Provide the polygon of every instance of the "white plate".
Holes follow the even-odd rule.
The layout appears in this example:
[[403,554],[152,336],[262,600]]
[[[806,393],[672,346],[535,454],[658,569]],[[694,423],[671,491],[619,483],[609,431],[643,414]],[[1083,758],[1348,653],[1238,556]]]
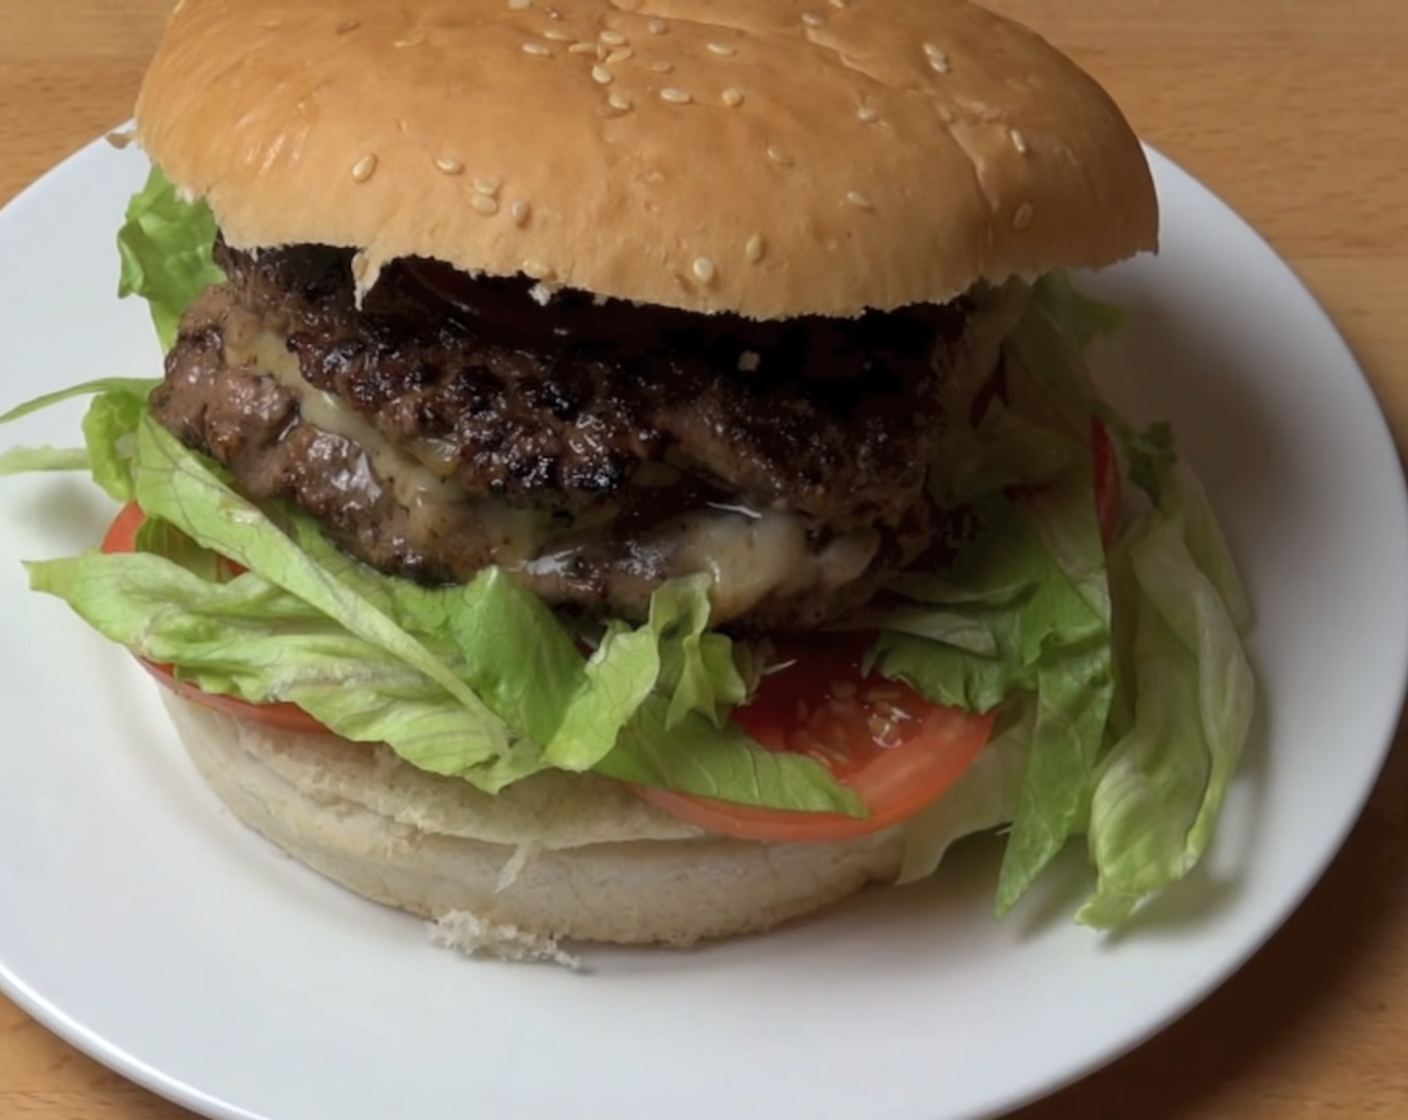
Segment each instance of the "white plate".
[[[66,1038],[134,1079],[210,1116],[297,1120],[663,1116],[678,1120],[723,1116],[953,1120],[994,1114],[1058,1087],[1146,1038],[1207,994],[1284,920],[1335,853],[1373,784],[1399,713],[1408,623],[1408,532],[1398,459],[1370,391],[1330,323],[1276,256],[1213,196],[1163,159],[1154,158],[1166,216],[1163,255],[1108,272],[1096,287],[1131,310],[1130,330],[1100,354],[1115,399],[1141,418],[1170,417],[1229,528],[1261,614],[1252,650],[1265,689],[1256,741],[1238,778],[1210,865],[1111,940],[1069,924],[1083,872],[1078,857],[1058,866],[1043,894],[1002,925],[990,920],[995,851],[983,842],[963,849],[935,882],[871,893],[827,916],[769,936],[685,952],[591,952],[589,973],[469,961],[428,946],[423,924],[352,898],[284,858],[238,826],[191,774],[142,675],[53,601],[28,593],[18,559],[64,554],[96,539],[108,507],[81,480],[50,476],[0,481],[0,983],[23,1006]],[[97,375],[153,375],[159,361],[143,307],[114,301],[114,237],[126,197],[144,174],[142,157],[94,146],[47,177],[0,217],[0,407]],[[0,443],[74,442],[78,405],[3,432]]]

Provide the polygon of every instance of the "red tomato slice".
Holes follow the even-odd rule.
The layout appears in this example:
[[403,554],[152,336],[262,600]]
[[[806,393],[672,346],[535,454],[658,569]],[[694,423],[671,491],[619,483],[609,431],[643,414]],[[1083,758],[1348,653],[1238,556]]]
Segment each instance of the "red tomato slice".
[[[290,703],[253,704],[231,696],[209,693],[190,683],[176,679],[172,666],[137,657],[138,663],[162,685],[186,699],[213,710],[283,730],[303,732],[326,733],[327,729],[304,710]],[[145,515],[134,502],[124,506],[108,529],[101,550],[106,553],[125,553],[134,551],[137,534],[145,520]]]
[[127,553],[135,551],[137,534],[145,520],[145,514],[135,502],[130,502],[123,506],[109,527],[102,543],[101,550],[105,553]]
[[[788,652],[798,660],[794,666],[765,679],[754,702],[733,712],[733,718],[768,750],[798,751],[819,760],[859,795],[871,814],[862,820],[838,814],[793,812],[758,808],[657,789],[638,788],[642,797],[698,827],[737,838],[772,841],[832,841],[859,837],[904,820],[946,792],[990,738],[992,718],[932,704],[906,685],[860,674],[860,664],[866,644],[855,639],[836,639],[827,645],[821,636]],[[1100,421],[1092,421],[1092,451],[1096,513],[1107,549],[1118,534],[1122,503],[1119,467],[1108,431]]]
[[791,643],[779,652],[794,663],[766,677],[753,701],[732,713],[738,724],[768,750],[800,752],[822,763],[857,794],[870,812],[867,817],[767,809],[655,789],[638,788],[639,795],[686,821],[713,832],[741,839],[772,841],[836,841],[863,836],[902,821],[939,797],[959,778],[989,739],[993,718],[930,703],[907,685],[860,673],[860,663],[870,639],[836,635],[823,635]]
[[1112,546],[1119,530],[1122,511],[1122,496],[1120,470],[1108,430],[1103,423],[1095,419],[1092,423],[1092,451],[1096,510],[1104,544],[1107,550]]

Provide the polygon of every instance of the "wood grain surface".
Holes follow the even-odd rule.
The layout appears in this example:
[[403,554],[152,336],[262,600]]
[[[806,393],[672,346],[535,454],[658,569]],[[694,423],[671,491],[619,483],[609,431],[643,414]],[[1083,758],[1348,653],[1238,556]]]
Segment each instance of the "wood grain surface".
[[[1041,30],[1105,82],[1144,136],[1203,180],[1253,223],[1301,274],[1337,321],[1380,395],[1401,446],[1408,437],[1408,3],[1403,0],[992,0],[992,6]],[[1408,1117],[1408,764],[1401,740],[1365,816],[1323,883],[1273,941],[1220,991],[1176,1025],[1107,1069],[1015,1115],[1020,1120],[1331,1120]],[[53,164],[127,116],[144,66],[161,29],[170,0],[0,0],[0,202],[6,201]],[[0,1118],[10,1120],[173,1120],[190,1114],[128,1083],[72,1049],[0,997]]]

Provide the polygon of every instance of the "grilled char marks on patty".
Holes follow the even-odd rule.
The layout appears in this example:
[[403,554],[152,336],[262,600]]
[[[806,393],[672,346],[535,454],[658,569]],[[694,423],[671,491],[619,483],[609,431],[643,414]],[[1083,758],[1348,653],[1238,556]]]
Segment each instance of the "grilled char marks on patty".
[[223,462],[253,496],[291,498],[325,523],[343,547],[382,569],[432,580],[464,580],[489,563],[501,564],[546,599],[625,617],[642,617],[652,590],[664,579],[702,569],[715,573],[717,614],[764,626],[809,626],[857,605],[928,544],[933,522],[924,488],[927,451],[941,426],[936,379],[966,348],[964,307],[927,307],[842,321],[808,318],[772,324],[642,307],[562,291],[540,302],[527,280],[475,279],[428,260],[395,262],[356,306],[350,251],[307,246],[245,254],[218,243],[216,253],[229,281],[209,290],[188,312],[153,404],[157,417],[183,441]]

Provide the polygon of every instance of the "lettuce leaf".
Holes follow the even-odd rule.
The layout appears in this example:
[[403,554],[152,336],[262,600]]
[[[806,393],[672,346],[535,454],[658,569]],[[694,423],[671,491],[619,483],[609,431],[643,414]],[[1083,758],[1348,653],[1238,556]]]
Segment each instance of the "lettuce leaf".
[[905,884],[926,878],[935,872],[951,846],[959,839],[1010,824],[1016,814],[1031,750],[1036,707],[1029,696],[1017,706],[1017,718],[999,729],[947,794],[904,823],[903,852],[898,882]]
[[346,582],[328,578],[328,572],[276,526],[260,508],[223,483],[211,468],[194,456],[148,415],[138,428],[138,460],[134,476],[137,501],[146,513],[174,524],[202,546],[262,575],[363,638],[426,674],[479,719],[487,749],[506,746],[505,731],[472,689],[374,602]]
[[94,398],[83,421],[85,448],[15,447],[0,454],[0,476],[41,471],[88,470],[99,485],[116,500],[128,500],[131,495],[130,473],[126,465],[130,459],[132,438],[149,392],[160,382],[154,380],[110,378],[87,382],[31,400],[0,415],[0,425],[19,420],[34,413],[72,399],[89,396]]
[[32,588],[62,597],[97,631],[147,658],[177,665],[179,677],[207,690],[257,702],[280,700],[295,703],[343,736],[356,741],[386,741],[407,761],[430,772],[463,776],[490,790],[541,769],[537,751],[527,739],[495,732],[478,711],[462,706],[436,681],[379,644],[352,633],[309,604],[253,572],[213,585],[173,562],[145,553],[110,556],[91,554],[28,565]]
[[216,221],[205,202],[185,202],[158,167],[153,166],[143,189],[130,200],[118,238],[121,267],[118,296],[138,295],[146,300],[163,350],[169,350],[175,341],[180,319],[189,305],[208,285],[224,281],[225,275],[213,261],[212,251],[216,233]]
[[1205,854],[1252,721],[1255,683],[1238,631],[1249,620],[1246,597],[1201,487],[1188,469],[1171,465],[1160,472],[1161,504],[1143,517],[1122,543],[1114,559],[1130,601],[1122,605],[1136,621],[1130,645],[1132,723],[1114,745],[1099,769],[1090,807],[1089,846],[1098,874],[1097,891],[1076,916],[1078,921],[1104,929],[1123,924],[1143,899],[1185,876]]
[[717,727],[705,716],[697,711],[670,725],[668,701],[653,695],[643,704],[637,716],[625,728],[614,750],[595,768],[601,774],[628,782],[746,804],[780,807],[811,812],[839,812],[864,817],[865,809],[857,795],[838,783],[827,768],[805,756],[768,751],[757,747],[735,723]]
[[[461,777],[491,792],[549,766],[579,770],[599,768],[678,790],[779,807],[864,814],[858,799],[811,759],[768,753],[721,717],[747,693],[729,638],[709,630],[709,581],[699,577],[666,583],[652,599],[649,621],[636,628],[612,623],[590,658],[583,657],[578,635],[498,568],[487,569],[465,587],[430,588],[377,573],[334,549],[305,515],[286,508],[262,509],[235,493],[219,470],[175,440],[144,411],[145,387],[119,385],[99,394],[90,410],[88,459],[102,467],[110,494],[135,497],[148,516],[134,555],[93,554],[29,565],[32,587],[64,598],[95,630],[147,658],[176,666],[177,675],[208,691],[256,702],[291,701],[349,740],[386,742],[407,761],[427,771]],[[691,744],[689,764],[660,763],[656,738]]]
[[1032,285],[1032,298],[1060,328],[1080,352],[1086,352],[1097,338],[1116,335],[1124,327],[1125,315],[1119,307],[1089,297],[1072,282],[1068,273],[1057,270],[1039,277]]
[[647,624],[634,630],[620,623],[610,625],[586,667],[585,677],[546,752],[553,763],[565,769],[584,770],[596,766],[614,750],[622,712],[636,712],[652,693],[660,691],[669,696],[661,734],[670,734],[691,715],[705,716],[716,730],[725,728],[725,712],[746,697],[746,687],[733,659],[732,642],[723,635],[707,631],[710,609],[708,577],[692,576],[668,582],[652,596]]
[[140,395],[143,399],[160,382],[154,379],[105,378],[86,382],[40,396],[13,408],[0,416],[0,424],[10,423],[72,399],[88,397],[111,392],[123,395]]
[[932,700],[986,712],[1021,693],[1031,709],[1029,741],[1007,753],[1023,756],[1023,776],[1015,798],[998,892],[998,913],[1006,913],[1065,844],[1085,826],[1093,773],[1101,753],[1115,686],[1111,644],[1111,603],[1093,488],[1089,438],[1093,406],[1078,354],[1040,300],[1031,301],[1005,348],[1009,388],[1005,401],[994,401],[978,427],[1029,433],[1020,443],[1044,448],[1045,475],[1015,476],[1007,454],[992,454],[963,482],[970,513],[952,570],[935,579],[912,575],[896,585],[912,602],[880,623],[885,627],[872,655],[882,674],[904,680]]
[[[880,618],[886,629],[873,655],[884,673],[907,680],[933,699],[983,710],[999,707],[1007,724],[951,793],[906,825],[905,879],[929,873],[952,841],[968,832],[1011,823],[997,897],[1000,914],[1013,906],[1043,867],[1071,838],[1084,834],[1097,877],[1096,891],[1077,916],[1085,924],[1107,929],[1123,923],[1143,900],[1180,879],[1204,856],[1248,731],[1256,687],[1240,639],[1251,618],[1247,598],[1213,512],[1191,472],[1179,464],[1167,425],[1139,432],[1088,389],[1081,349],[1119,324],[1119,313],[1079,294],[1063,276],[1040,281],[1004,352],[1010,389],[957,448],[940,448],[949,501],[968,504],[954,567],[943,575],[908,576],[895,586],[911,600]],[[1122,537],[1107,563],[1098,537],[1085,432],[1096,416],[1119,438],[1132,480],[1148,493],[1150,506]]]
[[145,414],[150,384],[138,381],[126,383],[109,383],[91,402],[82,424],[89,467],[95,482],[113,499],[120,502],[131,501],[135,495],[134,462],[138,429]]
[[56,448],[49,446],[12,448],[0,454],[0,476],[35,472],[85,470],[89,465],[88,452],[83,448]]

